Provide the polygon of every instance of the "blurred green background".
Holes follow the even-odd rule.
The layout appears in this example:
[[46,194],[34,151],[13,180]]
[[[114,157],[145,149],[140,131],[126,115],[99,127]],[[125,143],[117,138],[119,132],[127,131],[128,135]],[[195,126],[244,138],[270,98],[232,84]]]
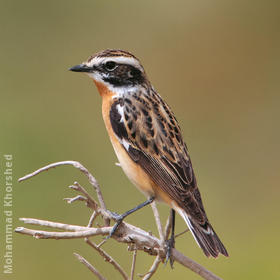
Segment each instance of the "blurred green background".
[[[140,58],[153,85],[173,109],[181,126],[188,145],[208,215],[214,227],[229,251],[230,258],[206,259],[189,233],[177,239],[176,248],[225,279],[280,279],[279,240],[280,227],[279,222],[279,110],[280,6],[279,1],[159,1],[141,1],[49,0],[1,1],[0,18],[0,97],[1,198],[3,194],[3,154],[12,154],[14,158],[13,227],[23,226],[18,217],[32,217],[83,225],[87,224],[90,213],[82,203],[69,205],[61,199],[76,195],[66,187],[77,180],[93,193],[85,178],[72,167],[60,167],[20,184],[16,182],[18,178],[48,163],[69,159],[78,160],[91,170],[100,183],[109,209],[122,213],[142,201],[144,197],[132,186],[119,167],[115,166],[116,159],[101,118],[101,100],[92,82],[84,75],[69,72],[68,68],[83,61],[91,54],[106,48],[120,48],[130,51]],[[1,266],[1,279],[23,280],[28,279],[93,279],[92,274],[74,258],[73,252],[80,253],[92,263],[109,279],[120,279],[114,269],[106,263],[81,240],[36,240],[30,237],[13,234],[13,261],[14,271],[12,275],[3,275]],[[153,279],[201,279],[177,263],[174,270],[161,266]],[[111,240],[104,246],[128,271],[131,264],[131,254],[126,247]],[[127,218],[127,221],[157,233],[151,210],[147,208]],[[148,270],[154,259],[140,251],[137,258],[136,273],[143,273]],[[177,233],[185,229],[184,221],[177,218]],[[169,210],[162,204],[160,208],[164,222]],[[1,218],[1,244],[4,244],[4,226]],[[5,250],[1,245],[1,261]]]

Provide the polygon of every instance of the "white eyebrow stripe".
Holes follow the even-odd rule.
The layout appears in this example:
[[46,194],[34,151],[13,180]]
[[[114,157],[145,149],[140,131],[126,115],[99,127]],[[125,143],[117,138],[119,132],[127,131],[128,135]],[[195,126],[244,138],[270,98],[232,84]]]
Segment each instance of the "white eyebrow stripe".
[[139,61],[132,57],[128,57],[121,56],[117,57],[95,57],[90,61],[84,63],[88,66],[91,67],[94,65],[98,65],[102,63],[106,63],[108,61],[113,61],[117,63],[131,65],[137,68],[142,71],[143,71],[143,68],[139,62]]

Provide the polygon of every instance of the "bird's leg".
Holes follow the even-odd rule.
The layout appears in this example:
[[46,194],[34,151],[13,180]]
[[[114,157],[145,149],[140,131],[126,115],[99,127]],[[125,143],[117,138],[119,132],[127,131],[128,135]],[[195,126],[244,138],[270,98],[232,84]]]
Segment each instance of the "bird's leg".
[[170,212],[171,218],[171,237],[166,242],[167,247],[166,251],[166,255],[165,264],[167,264],[169,260],[170,262],[171,268],[173,268],[174,258],[173,260],[172,254],[172,250],[175,246],[175,210],[173,209],[171,209],[171,214]]
[[112,212],[110,212],[113,218],[116,222],[108,236],[105,238],[108,239],[112,237],[112,236],[116,231],[119,226],[122,222],[124,218],[142,208],[147,205],[151,204],[154,201],[155,197],[152,197],[150,198],[144,202],[140,204],[132,209],[120,215],[116,213]]

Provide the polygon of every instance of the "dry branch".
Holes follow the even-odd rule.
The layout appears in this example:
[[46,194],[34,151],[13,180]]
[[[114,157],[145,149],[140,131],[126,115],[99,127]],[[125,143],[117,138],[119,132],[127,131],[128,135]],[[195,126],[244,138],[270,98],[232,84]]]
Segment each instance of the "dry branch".
[[91,272],[93,272],[94,275],[98,277],[99,280],[106,280],[94,266],[90,264],[87,260],[78,254],[76,253],[74,253],[74,254],[80,262],[84,264]]
[[133,250],[133,253],[132,264],[131,269],[130,280],[133,280],[134,276],[135,268],[136,264],[137,250],[135,247]]
[[[78,162],[74,161],[63,161],[47,165],[39,169],[34,172],[19,179],[20,182],[30,178],[42,172],[58,166],[67,165],[72,165],[86,175],[90,183],[95,189],[98,200],[98,204],[79,183],[75,182],[70,188],[80,193],[76,197],[66,199],[68,203],[80,201],[86,202],[86,206],[93,210],[87,226],[72,225],[30,218],[21,218],[20,220],[27,224],[45,226],[56,229],[63,230],[65,232],[36,230],[20,227],[14,229],[18,233],[29,235],[39,239],[65,239],[84,238],[87,243],[95,250],[109,263],[117,270],[124,279],[129,279],[126,273],[117,262],[117,261],[100,247],[105,241],[98,246],[87,238],[98,235],[108,235],[113,228],[109,226],[110,220],[114,219],[110,211],[107,210],[99,184],[92,174],[82,165]],[[143,279],[150,279],[156,271],[159,265],[166,258],[166,252],[164,246],[164,242],[168,237],[170,230],[170,217],[168,220],[164,232],[161,224],[158,211],[154,202],[152,206],[160,238],[158,238],[140,228],[134,226],[125,222],[121,223],[119,227],[112,237],[118,242],[130,244],[134,250],[130,279],[133,279],[136,261],[136,250],[140,250],[156,257],[153,264],[148,272],[144,274]],[[185,256],[175,249],[172,249],[172,255],[174,260],[201,276],[203,278],[209,280],[222,280],[205,268],[191,259]],[[100,279],[105,279],[89,262],[75,252],[75,256],[84,264]],[[92,227],[95,219],[97,215],[101,215],[105,224],[100,227]]]
[[165,240],[165,237],[163,231],[158,210],[156,206],[156,202],[154,200],[151,204],[151,205],[154,215],[157,227],[162,245],[162,247]]
[[147,280],[151,278],[156,271],[161,261],[160,257],[158,256],[157,256],[154,261],[154,262],[151,267],[149,271],[144,275],[143,276],[143,280]]
[[93,242],[88,239],[85,239],[86,243],[98,252],[104,259],[106,261],[113,265],[113,266],[121,275],[125,280],[128,280],[128,276],[127,275],[121,266],[107,253],[102,249],[99,247]]

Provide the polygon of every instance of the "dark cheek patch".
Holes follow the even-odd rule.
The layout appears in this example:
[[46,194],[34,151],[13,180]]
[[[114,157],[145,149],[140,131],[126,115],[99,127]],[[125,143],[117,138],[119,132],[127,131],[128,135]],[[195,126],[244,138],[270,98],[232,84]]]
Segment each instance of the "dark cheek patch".
[[[109,77],[104,78],[104,82],[105,81],[116,87],[121,86],[131,86],[144,83],[145,79],[141,71],[131,65],[127,65],[123,64],[124,65],[118,65],[118,67],[114,70],[110,72],[109,71],[107,72],[108,76]],[[105,71],[107,70],[102,70]]]

